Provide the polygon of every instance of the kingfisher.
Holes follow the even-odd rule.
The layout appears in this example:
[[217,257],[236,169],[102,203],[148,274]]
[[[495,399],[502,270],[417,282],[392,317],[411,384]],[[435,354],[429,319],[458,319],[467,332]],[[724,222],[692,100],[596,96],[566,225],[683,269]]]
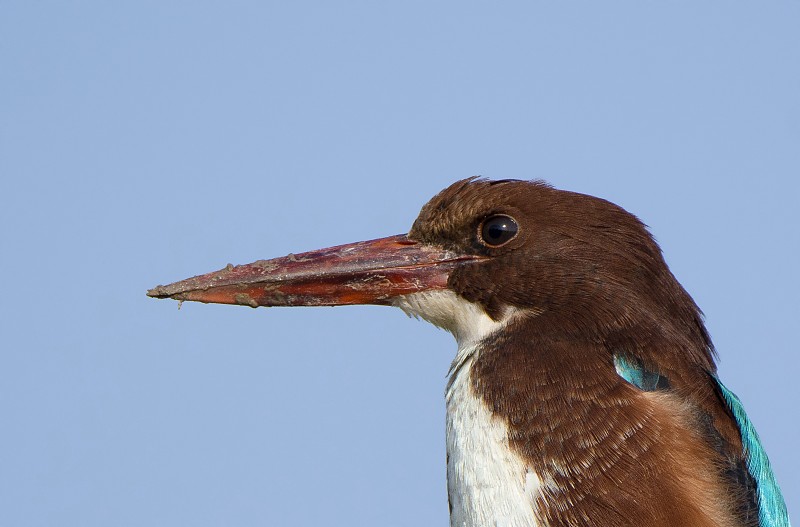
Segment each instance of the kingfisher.
[[364,304],[395,306],[452,333],[458,345],[446,386],[447,480],[451,527],[790,527],[786,506],[760,440],[739,399],[717,378],[716,353],[697,305],[671,273],[655,240],[639,218],[601,198],[556,189],[542,181],[467,179],[452,184],[426,203],[408,233],[225,268],[147,291],[150,297],[249,306],[330,306]]

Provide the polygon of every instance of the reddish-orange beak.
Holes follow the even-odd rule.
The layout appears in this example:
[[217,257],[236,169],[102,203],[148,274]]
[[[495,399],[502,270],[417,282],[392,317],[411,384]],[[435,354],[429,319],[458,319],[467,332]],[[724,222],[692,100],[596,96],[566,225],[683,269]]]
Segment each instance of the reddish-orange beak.
[[477,256],[463,255],[409,240],[405,234],[391,237],[339,246],[237,266],[229,265],[222,270],[151,289],[147,294],[152,297],[209,303],[236,304],[254,307],[263,306],[325,306],[359,304],[390,304],[393,297],[429,290],[445,289],[450,272],[458,263],[481,258]]

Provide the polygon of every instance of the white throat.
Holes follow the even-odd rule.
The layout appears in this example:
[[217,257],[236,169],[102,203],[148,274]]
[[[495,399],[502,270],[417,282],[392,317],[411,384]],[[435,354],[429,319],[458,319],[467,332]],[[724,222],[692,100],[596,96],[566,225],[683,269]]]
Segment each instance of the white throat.
[[428,291],[396,297],[392,304],[401,309],[410,316],[423,319],[453,334],[460,349],[476,344],[488,335],[505,325],[508,317],[498,322],[489,317],[480,305],[466,300],[448,289],[442,290]]
[[509,446],[507,424],[491,412],[475,389],[471,374],[471,365],[480,351],[480,344],[487,336],[503,327],[514,314],[509,309],[501,321],[492,320],[480,305],[469,302],[448,290],[419,293],[398,297],[393,304],[412,316],[422,318],[452,333],[458,344],[458,351],[452,366],[446,394],[447,420],[446,428],[448,493],[451,510],[450,527],[534,527],[538,525],[535,512],[535,500],[539,493],[540,479]]

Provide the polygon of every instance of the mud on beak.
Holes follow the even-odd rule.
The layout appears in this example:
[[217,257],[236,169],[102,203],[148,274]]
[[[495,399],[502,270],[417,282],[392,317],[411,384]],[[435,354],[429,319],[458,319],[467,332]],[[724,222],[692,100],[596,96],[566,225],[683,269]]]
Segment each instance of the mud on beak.
[[157,298],[170,298],[181,301],[257,306],[327,306],[361,304],[389,305],[394,297],[423,291],[445,289],[450,273],[458,264],[481,257],[461,254],[409,240],[405,234],[390,237],[344,245],[237,266],[229,265],[224,269],[151,289],[146,295]]

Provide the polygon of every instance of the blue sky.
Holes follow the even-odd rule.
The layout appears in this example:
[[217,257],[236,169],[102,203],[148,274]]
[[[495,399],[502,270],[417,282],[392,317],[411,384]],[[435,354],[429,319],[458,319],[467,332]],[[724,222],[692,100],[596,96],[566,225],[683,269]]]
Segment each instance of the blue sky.
[[446,525],[443,389],[455,345],[447,334],[386,307],[252,309],[156,301],[143,295],[149,287],[238,263],[407,231],[420,208],[437,190],[462,177],[545,179],[558,187],[601,196],[625,207],[651,226],[673,271],[701,306],[721,357],[721,378],[741,397],[767,448],[792,513],[800,507],[800,459],[796,453],[798,384],[798,258],[800,254],[800,4],[796,2],[346,2],[11,2],[0,3],[0,230],[5,288],[0,303],[0,420],[0,524],[20,526],[261,525]]

